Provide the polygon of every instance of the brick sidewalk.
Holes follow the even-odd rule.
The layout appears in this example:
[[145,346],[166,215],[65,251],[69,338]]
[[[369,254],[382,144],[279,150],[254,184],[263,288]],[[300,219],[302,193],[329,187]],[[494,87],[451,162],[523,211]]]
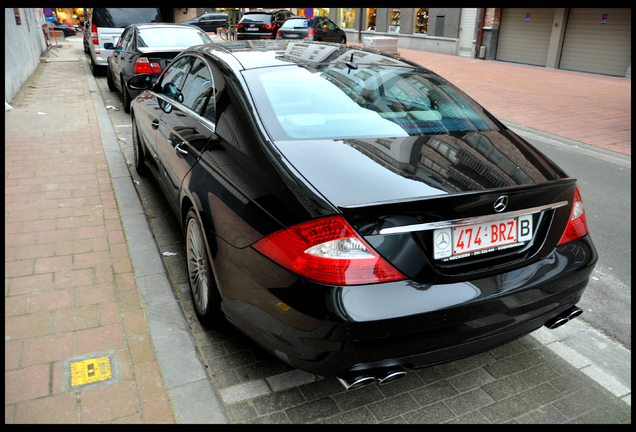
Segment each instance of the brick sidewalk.
[[[12,101],[13,111],[5,112],[5,423],[89,423],[112,422],[139,423],[174,423],[173,414],[156,360],[145,315],[140,300],[114,194],[92,98],[82,62],[66,61],[40,64]],[[111,352],[115,378],[101,383],[72,388],[62,366],[71,360],[100,355]],[[83,57],[82,46],[64,45]]]

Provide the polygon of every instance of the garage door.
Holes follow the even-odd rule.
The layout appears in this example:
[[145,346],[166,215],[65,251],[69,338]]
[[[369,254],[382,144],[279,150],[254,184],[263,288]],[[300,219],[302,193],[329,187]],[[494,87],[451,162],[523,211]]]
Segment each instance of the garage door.
[[571,8],[569,13],[559,68],[570,70],[618,76],[625,76],[631,57],[631,10],[626,8],[596,8],[592,9],[580,8]]
[[549,43],[551,35],[555,8],[502,8],[499,35],[497,46],[496,60],[508,61],[541,66],[546,66]]

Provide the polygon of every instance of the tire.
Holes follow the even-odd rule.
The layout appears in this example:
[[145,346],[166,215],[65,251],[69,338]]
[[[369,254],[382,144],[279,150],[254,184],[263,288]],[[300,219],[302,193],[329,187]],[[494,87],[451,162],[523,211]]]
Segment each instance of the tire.
[[218,299],[218,294],[215,281],[202,232],[195,210],[192,207],[187,214],[185,225],[186,239],[186,251],[187,271],[194,309],[198,319],[203,324],[207,326],[218,323],[222,316]]
[[106,77],[109,90],[115,92],[117,91],[117,89],[112,79],[112,76],[109,65],[106,68]]
[[121,87],[121,91],[123,100],[123,104],[125,113],[130,113],[131,99],[126,87],[126,83],[123,77],[124,76],[121,76],[120,83]]
[[339,43],[342,44],[346,44],[346,38],[345,36],[341,36],[343,37],[341,38]]
[[132,127],[133,153],[135,168],[138,174],[142,177],[146,177],[150,174],[148,166],[145,163],[145,156],[143,152],[142,146],[138,131],[136,120],[134,116],[131,116],[132,122]]
[[93,59],[91,55],[90,63],[92,75],[96,77],[101,76],[101,67],[95,64],[94,60]]

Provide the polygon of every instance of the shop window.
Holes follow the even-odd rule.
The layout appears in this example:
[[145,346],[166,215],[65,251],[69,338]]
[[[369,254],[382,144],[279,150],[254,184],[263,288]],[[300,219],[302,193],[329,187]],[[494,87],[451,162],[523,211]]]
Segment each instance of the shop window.
[[367,8],[367,22],[366,29],[369,31],[375,31],[376,29],[376,24],[377,8]]
[[428,8],[420,8],[416,10],[414,24],[414,28],[413,32],[417,34],[427,34],[428,24]]
[[400,21],[401,9],[399,8],[391,8],[389,15],[388,31],[391,32],[399,33],[400,25]]
[[355,20],[356,8],[338,8],[337,18],[338,22],[338,26],[345,29],[355,29]]

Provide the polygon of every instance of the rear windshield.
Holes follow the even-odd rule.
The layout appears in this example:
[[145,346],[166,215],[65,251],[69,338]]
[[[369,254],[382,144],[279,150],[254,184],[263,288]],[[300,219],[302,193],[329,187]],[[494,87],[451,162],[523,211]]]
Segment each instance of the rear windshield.
[[258,13],[254,14],[247,14],[242,17],[241,22],[259,22],[270,23],[272,20],[272,15],[270,14],[262,13]]
[[139,47],[188,47],[196,45],[211,43],[211,39],[204,33],[194,28],[190,29],[186,27],[182,29],[180,28],[174,28],[158,27],[160,28],[141,29],[138,35],[137,42]]
[[157,22],[161,22],[161,16],[157,8],[93,8],[92,22],[97,27],[124,28],[132,24]]
[[478,105],[449,83],[426,71],[412,68],[367,64],[358,64],[358,69],[349,69],[344,63],[335,63],[253,69],[243,72],[256,103],[259,114],[274,140],[328,138],[397,137],[486,131],[498,129]]
[[300,19],[297,18],[293,19],[289,19],[285,21],[281,28],[289,28],[287,29],[296,28],[306,28],[310,27],[310,21],[306,19]]

